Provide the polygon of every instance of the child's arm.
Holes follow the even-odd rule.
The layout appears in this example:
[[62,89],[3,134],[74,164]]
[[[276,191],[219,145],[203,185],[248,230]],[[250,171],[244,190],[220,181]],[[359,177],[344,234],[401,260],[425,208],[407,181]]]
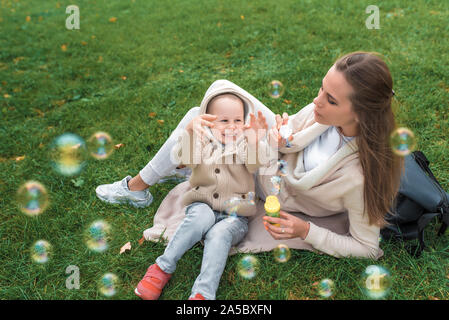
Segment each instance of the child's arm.
[[[266,140],[266,133],[268,126],[265,118],[259,110],[257,120],[254,114],[250,114],[250,119],[249,123],[245,125],[244,129],[246,140],[246,148],[243,148],[243,151],[240,156],[244,162],[249,172],[254,173],[258,168],[267,164],[266,158],[268,159],[269,152],[273,151],[269,146]],[[277,157],[277,151],[276,154]]]
[[181,164],[187,166],[192,169],[201,162],[202,151],[206,140],[206,132],[203,126],[212,127],[215,125],[211,122],[216,119],[216,115],[203,114],[196,117],[188,124],[183,132],[178,136],[178,140],[172,150],[172,158],[175,163]]

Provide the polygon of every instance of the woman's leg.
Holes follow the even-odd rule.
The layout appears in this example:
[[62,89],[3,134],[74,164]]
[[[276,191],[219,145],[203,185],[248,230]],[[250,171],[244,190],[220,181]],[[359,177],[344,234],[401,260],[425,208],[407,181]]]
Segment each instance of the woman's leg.
[[191,120],[199,114],[200,107],[194,107],[189,110],[169,137],[156,154],[140,172],[128,182],[129,191],[138,191],[143,190],[156,183],[163,177],[167,176],[170,172],[176,168],[177,164],[171,161],[170,154],[173,147],[176,144],[178,136]]

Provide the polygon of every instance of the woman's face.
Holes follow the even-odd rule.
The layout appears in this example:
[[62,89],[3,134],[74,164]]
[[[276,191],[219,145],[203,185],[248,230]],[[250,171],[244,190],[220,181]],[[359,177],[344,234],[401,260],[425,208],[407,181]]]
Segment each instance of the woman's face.
[[342,73],[332,66],[322,81],[322,85],[317,96],[313,101],[315,105],[314,115],[315,117],[315,121],[321,124],[340,127],[342,132],[346,136],[353,136],[357,135],[358,126],[356,114],[352,110],[352,106],[349,97],[353,90],[349,83],[347,82]]

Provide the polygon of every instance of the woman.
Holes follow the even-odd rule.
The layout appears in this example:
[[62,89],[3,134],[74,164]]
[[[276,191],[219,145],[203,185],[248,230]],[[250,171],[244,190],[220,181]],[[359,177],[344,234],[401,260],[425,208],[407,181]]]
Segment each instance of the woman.
[[[279,243],[287,244],[291,248],[315,250],[337,257],[351,256],[377,259],[384,254],[379,247],[380,228],[385,224],[384,216],[390,209],[399,187],[402,164],[402,160],[393,153],[389,145],[389,137],[395,126],[391,103],[393,92],[391,75],[385,63],[373,53],[355,52],[346,55],[337,60],[324,77],[317,96],[311,103],[289,119],[287,114],[275,115],[253,96],[256,112],[261,110],[270,128],[269,135],[280,141],[279,158],[287,162],[287,174],[283,177],[278,195],[281,205],[280,218],[265,217],[263,208],[259,207],[258,215],[250,221],[248,234],[236,249],[242,251],[265,251],[273,249]],[[113,203],[127,201],[136,206],[147,206],[152,200],[147,188],[172,171],[177,166],[170,161],[170,151],[176,140],[173,134],[145,168],[134,178],[128,177],[114,184],[99,186],[96,193],[101,199]],[[154,227],[146,234],[146,238],[155,238],[164,232],[169,237],[174,230],[161,230],[159,223],[166,228],[174,227],[176,219],[169,221],[167,213],[177,197],[182,191],[180,187],[177,194],[168,195],[155,217]],[[256,193],[261,200],[273,193],[270,175],[265,175],[262,169],[256,176]],[[279,128],[288,121],[292,123],[293,135],[288,147],[282,145]],[[182,129],[198,114],[198,108],[193,108],[184,117],[176,129]],[[205,126],[211,125],[207,118],[197,118]],[[158,216],[163,217],[161,221],[157,221]]]

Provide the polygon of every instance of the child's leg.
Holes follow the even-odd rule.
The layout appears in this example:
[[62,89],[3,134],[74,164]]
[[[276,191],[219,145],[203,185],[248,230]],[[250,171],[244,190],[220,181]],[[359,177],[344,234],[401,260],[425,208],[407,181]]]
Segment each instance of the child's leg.
[[188,250],[195,244],[203,238],[203,237],[215,223],[215,215],[212,209],[205,203],[195,202],[190,205],[186,210],[186,216],[175,232],[172,238],[166,248],[163,255],[159,256],[156,260],[157,265],[165,272],[170,274],[175,271],[177,262],[184,254]]
[[197,278],[193,286],[191,296],[192,297],[199,293],[209,300],[214,300],[221,276],[224,270],[229,252],[231,246],[235,245],[242,240],[248,230],[248,219],[243,217],[233,218],[228,217],[224,219],[225,215],[219,214],[221,220],[214,225],[207,233],[205,239],[203,257],[200,275]]
[[199,114],[200,107],[194,107],[189,110],[169,137],[156,154],[148,163],[139,173],[141,180],[148,185],[153,185],[163,177],[167,176],[171,171],[175,169],[178,164],[171,162],[170,154],[173,147],[176,144],[178,135],[187,125],[191,120]]

